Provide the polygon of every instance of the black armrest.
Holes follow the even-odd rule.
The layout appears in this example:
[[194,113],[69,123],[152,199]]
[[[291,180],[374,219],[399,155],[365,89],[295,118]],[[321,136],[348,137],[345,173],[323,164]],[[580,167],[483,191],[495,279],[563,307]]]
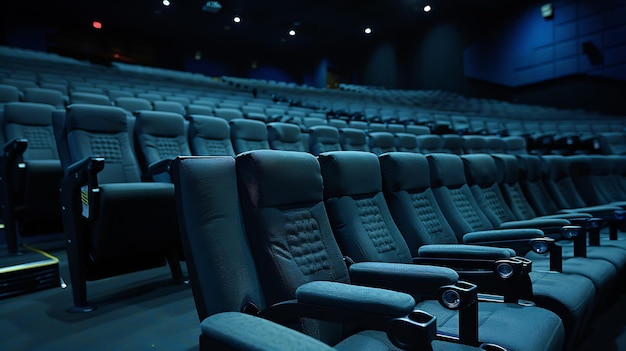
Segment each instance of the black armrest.
[[3,148],[5,156],[20,155],[24,153],[28,146],[28,140],[24,138],[16,138],[6,143]]
[[451,269],[442,267],[396,263],[372,262],[361,262],[350,265],[349,270],[351,279],[354,283],[369,286],[374,286],[394,290],[406,292],[414,296],[427,296],[431,298],[437,298],[440,286],[453,285],[458,281],[459,277],[457,273]]
[[150,164],[148,167],[146,175],[147,177],[151,177],[158,174],[171,171],[170,170],[170,166],[173,159],[163,159]]
[[507,258],[509,258],[515,255],[514,250],[506,248],[471,245],[453,244],[449,245],[445,244],[439,245],[434,244],[432,245],[423,245],[418,250],[418,255],[421,259],[422,257],[437,258],[448,258],[469,259],[492,260]]
[[72,204],[79,191],[82,205],[82,215],[86,218],[93,218],[93,214],[98,212],[94,207],[97,202],[91,201],[91,197],[97,192],[98,186],[97,174],[104,169],[105,163],[105,159],[101,157],[87,157],[69,166],[65,171],[65,176],[61,182],[62,196],[61,198],[63,205],[69,208]]
[[79,178],[85,176],[87,177],[95,175],[101,171],[104,167],[105,159],[101,157],[96,157],[90,156],[76,162],[67,167],[65,174],[66,176],[73,175],[74,178]]
[[553,245],[554,239],[546,238],[541,230],[537,229],[502,229],[496,230],[481,231],[468,233],[463,236],[463,243],[468,244],[498,247],[505,247],[515,250],[517,255],[522,256],[531,250],[540,253],[546,253]]
[[201,322],[200,350],[219,350],[223,349],[242,350],[290,351],[295,349],[329,351],[334,349],[318,340],[289,328],[270,321],[243,313],[233,312],[223,312],[209,317]]
[[259,313],[260,317],[282,324],[286,324],[298,318],[307,318],[344,323],[349,323],[359,328],[384,331],[388,334],[390,340],[397,346],[404,348],[417,349],[430,345],[436,335],[436,319],[426,312],[415,310],[415,301],[410,295],[394,291],[327,281],[314,281],[300,286],[296,291],[296,300],[287,301],[273,305]]
[[532,287],[528,275],[532,268],[532,262],[522,257],[517,257],[512,249],[504,248],[489,247],[474,245],[423,245],[418,252],[419,257],[414,258],[414,262],[420,264],[426,264],[447,267],[454,269],[462,279],[478,285],[480,292],[505,296],[505,301],[516,301],[521,298],[526,299],[532,298]]

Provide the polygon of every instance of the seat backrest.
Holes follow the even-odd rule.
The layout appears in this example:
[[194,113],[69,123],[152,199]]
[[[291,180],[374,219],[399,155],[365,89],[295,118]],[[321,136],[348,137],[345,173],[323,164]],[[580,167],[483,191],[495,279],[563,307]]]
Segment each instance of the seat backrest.
[[418,135],[430,134],[430,129],[426,126],[416,125],[412,125],[410,124],[405,126],[405,128],[406,132],[411,134]]
[[[106,165],[102,171],[98,173],[98,183],[140,182],[140,169],[131,145],[130,135],[128,130],[129,120],[125,110],[111,106],[102,106],[86,104],[72,104],[67,107],[66,111],[64,132],[67,145],[67,151],[63,147],[59,147],[60,156],[64,169],[74,163],[91,156],[104,157]],[[59,139],[56,144],[59,146]]]
[[506,153],[515,155],[519,155],[528,154],[526,142],[525,138],[521,136],[509,136],[503,138],[506,145]]
[[[295,298],[295,289],[304,283],[319,280],[349,283],[349,276],[340,251],[333,235],[323,202],[323,184],[319,165],[315,157],[308,153],[272,150],[257,150],[238,155],[236,160],[241,202],[246,231],[265,296],[268,305]],[[303,328],[306,333],[317,337],[326,342],[335,342],[341,337],[338,328],[311,321],[304,321]]]
[[365,131],[360,129],[350,128],[343,128],[339,130],[340,137],[340,141],[342,150],[349,151],[370,151],[367,141],[367,136]]
[[213,115],[223,118],[229,121],[233,120],[234,119],[243,119],[244,117],[243,113],[239,110],[234,108],[215,108],[213,112],[214,112]]
[[387,153],[379,156],[380,165],[383,182],[383,191],[393,218],[405,240],[413,257],[417,257],[419,246],[430,244],[457,244],[459,240],[445,218],[435,198],[430,186],[430,181],[427,158],[423,155],[403,152]]
[[232,157],[213,157],[211,158],[186,158],[175,160],[172,169],[172,177],[176,190],[176,199],[181,238],[197,312],[201,321],[210,315],[226,311],[240,311],[251,303],[263,310],[265,303],[260,284],[245,233],[238,194],[235,162]]
[[441,136],[442,142],[441,147],[442,151],[454,154],[459,155],[463,154],[463,139],[460,135],[452,134],[445,134]]
[[503,222],[514,221],[518,219],[508,206],[499,186],[498,179],[498,171],[494,158],[487,154],[473,154],[461,156],[464,164],[466,180],[480,208],[489,219],[494,227],[498,228]]
[[111,102],[108,96],[103,94],[88,93],[82,92],[73,92],[70,96],[70,104],[90,104],[97,105],[110,106]]
[[463,161],[458,155],[439,153],[435,153],[427,155],[431,179],[431,184],[433,192],[438,203],[448,222],[453,229],[457,237],[462,237],[465,233],[482,230],[491,230],[495,228],[490,221],[480,208],[466,182]]
[[59,109],[64,108],[67,102],[67,97],[60,92],[56,90],[51,89],[33,88],[25,88],[22,93],[22,101],[26,102],[30,102],[47,104]]
[[179,114],[184,116],[186,112],[184,107],[181,103],[174,101],[153,101],[152,104],[154,110],[157,111],[170,112]]
[[507,145],[503,137],[497,136],[485,136],[486,144],[486,152],[489,153],[503,153],[507,152]]
[[305,152],[306,150],[302,141],[300,128],[295,124],[279,122],[272,122],[267,125],[269,146],[274,150],[296,151]]
[[544,183],[550,194],[559,208],[560,209],[565,209],[586,207],[587,205],[578,192],[574,183],[569,174],[569,169],[566,158],[564,156],[556,155],[547,155],[543,157],[545,168],[546,176],[544,179]]
[[[191,152],[188,143],[188,139],[185,130],[185,121],[182,115],[177,113],[156,111],[139,111],[135,113],[136,119],[135,128],[135,132],[137,143],[138,156],[144,175],[146,174],[150,166],[164,160],[172,160],[179,156],[190,156]],[[166,171],[161,174],[153,175],[152,179],[156,181],[169,182],[170,178]]]
[[574,184],[580,195],[587,204],[596,205],[607,204],[611,202],[617,202],[626,200],[624,193],[620,187],[613,179],[613,160],[606,155],[575,155],[566,157],[570,175]]
[[485,153],[487,150],[487,144],[484,136],[476,135],[462,135],[463,140],[462,147],[465,154],[481,153]]
[[418,144],[417,139],[415,135],[410,133],[395,133],[395,142],[396,150],[402,152],[407,152],[420,153],[421,151]]
[[186,108],[186,115],[188,116],[195,115],[214,116],[213,110],[214,109],[208,106],[196,104],[189,104]]
[[139,93],[136,95],[138,98],[142,98],[147,100],[151,102],[163,100],[163,96],[159,94],[155,93]]
[[519,155],[520,175],[520,184],[528,202],[531,206],[536,214],[542,216],[553,214],[560,210],[548,191],[544,183],[545,172],[543,172],[544,166],[542,158],[537,155]]
[[536,218],[537,214],[528,200],[520,182],[521,162],[515,155],[501,154],[494,154],[493,158],[495,162],[498,174],[497,180],[503,195],[512,212],[518,220],[524,220]]
[[318,155],[324,152],[335,151],[339,151],[343,149],[341,149],[339,132],[337,128],[331,126],[320,125],[309,128],[309,132],[310,152],[314,155]]
[[392,152],[397,151],[395,144],[395,139],[393,134],[389,132],[374,132],[369,134],[369,141],[368,139],[369,147],[371,152],[377,155],[387,152]]
[[417,139],[420,151],[425,154],[437,152],[442,152],[442,140],[439,135],[431,134],[423,134],[417,136]]
[[6,105],[4,111],[3,126],[2,134],[4,134],[8,142],[18,138],[26,138],[28,141],[28,146],[23,155],[24,161],[33,160],[58,160],[59,157],[56,145],[52,123],[52,116],[53,106],[45,104],[25,102],[14,102]]
[[3,104],[11,102],[18,102],[20,99],[20,91],[15,86],[3,84],[0,84],[0,104]]
[[189,130],[190,148],[193,155],[200,156],[235,156],[235,152],[232,145],[230,137],[230,127],[227,121],[218,117],[199,115],[191,115],[189,118]]
[[119,97],[114,100],[114,105],[124,109],[130,113],[134,113],[141,110],[152,110],[153,108],[152,104],[147,100],[142,98],[130,97]]
[[382,189],[382,180],[378,158],[373,153],[346,151],[323,153],[318,158],[321,168],[324,185],[324,195],[326,207],[334,234],[344,254],[358,262],[367,261],[412,263],[410,251],[400,232],[396,226],[386,204]]
[[231,140],[235,153],[238,154],[246,151],[264,149],[270,149],[267,129],[265,123],[259,121],[240,118],[238,118],[230,121]]

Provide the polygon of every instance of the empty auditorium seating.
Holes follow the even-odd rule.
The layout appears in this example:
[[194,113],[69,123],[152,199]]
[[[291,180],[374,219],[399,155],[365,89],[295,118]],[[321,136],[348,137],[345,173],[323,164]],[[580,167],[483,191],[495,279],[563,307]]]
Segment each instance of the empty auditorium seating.
[[[324,271],[317,272],[314,277],[305,280],[295,281],[293,300],[273,306],[271,300],[277,294],[265,292],[271,288],[263,278],[269,273],[258,256],[254,260],[251,252],[275,246],[269,241],[262,248],[253,246],[246,237],[239,201],[235,162],[232,158],[178,159],[174,164],[173,177],[176,185],[177,205],[181,220],[181,235],[191,277],[191,283],[198,315],[201,321],[200,350],[224,349],[301,350],[387,350],[394,349],[392,342],[397,336],[391,330],[388,337],[382,330],[387,330],[389,321],[413,310],[415,302],[409,295],[377,289],[352,286],[340,283],[315,281],[324,276]],[[308,317],[320,320],[354,323],[353,328],[366,320],[368,328],[375,328],[382,331],[360,331],[351,336],[342,335],[337,324],[324,328],[316,328],[310,319],[303,329],[315,337],[330,341],[327,335],[338,335],[331,343],[334,348],[267,320],[274,320],[280,323],[292,322],[294,317]],[[413,336],[405,341],[404,347],[416,348],[420,346],[437,350],[471,350],[476,348],[428,340],[420,329],[408,324],[404,328]],[[339,263],[334,269],[348,275],[339,258]],[[258,199],[265,202],[271,199]]]
[[318,155],[321,153],[329,151],[337,151],[341,150],[340,137],[338,129],[332,126],[328,125],[328,126],[321,125],[309,128],[309,134],[310,152],[314,155]]
[[302,141],[300,129],[297,125],[288,123],[276,122],[272,122],[267,125],[269,144],[271,148],[276,150],[295,151],[306,152],[305,146]]

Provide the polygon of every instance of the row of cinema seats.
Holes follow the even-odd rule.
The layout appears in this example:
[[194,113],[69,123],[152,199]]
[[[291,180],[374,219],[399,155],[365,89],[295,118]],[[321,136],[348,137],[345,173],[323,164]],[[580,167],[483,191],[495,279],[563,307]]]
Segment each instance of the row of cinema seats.
[[[453,209],[452,202],[463,204],[456,215],[445,215],[446,225],[432,221],[444,218],[427,199],[434,195],[411,194],[411,204],[419,215],[413,222],[428,229],[417,239],[395,229],[397,217],[386,213],[381,187],[393,177],[377,176],[373,170],[381,171],[374,153],[340,152],[327,160],[330,166],[321,168],[325,185],[313,192],[318,196],[324,193],[331,225],[344,254],[356,261],[412,262],[414,257],[425,256],[416,261],[434,264],[453,250],[453,246],[418,248],[420,244],[484,243],[513,246],[516,251],[460,247],[461,255],[453,258],[463,279],[478,282],[483,291],[503,295],[508,304],[523,298],[556,313],[566,332],[560,342],[560,326],[545,333],[555,332],[553,341],[535,341],[549,348],[563,342],[569,349],[581,335],[594,311],[600,310],[611,299],[616,285],[621,285],[624,259],[620,240],[609,240],[596,226],[601,223],[609,223],[611,239],[617,239],[618,219],[613,216],[621,210],[619,194],[610,199],[600,198],[558,207],[571,208],[613,202],[613,206],[588,207],[578,213],[560,216],[556,222],[536,221],[527,227],[517,222],[511,228],[493,223],[488,215],[478,211],[489,207],[462,199],[458,190],[466,184],[464,162],[471,164],[471,155],[433,154],[427,157],[417,153],[387,153],[415,159],[404,173],[393,169],[392,176],[408,182],[411,190],[424,189],[436,195],[441,211]],[[26,233],[38,208],[62,209],[63,225],[68,242],[68,255],[76,310],[90,310],[86,292],[87,281],[161,265],[168,261],[175,279],[181,280],[178,220],[174,208],[174,188],[167,170],[173,157],[189,155],[184,118],[174,113],[139,111],[134,117],[117,107],[76,104],[62,112],[43,105],[18,103],[5,106],[4,125],[7,138],[15,141],[5,146],[4,170],[18,175],[4,178],[3,196],[11,197],[14,205],[5,207],[9,219],[22,233]],[[317,243],[319,227],[308,212],[296,211],[285,216],[269,211],[294,237],[278,246],[295,249],[290,255],[296,262],[292,270],[315,276],[318,268],[329,269],[323,249],[326,244]],[[606,176],[620,180],[611,164],[624,164],[618,159],[596,168],[606,156],[548,156],[536,159],[546,167],[538,175],[556,192],[559,181],[604,183]],[[310,190],[305,179],[316,172],[315,167],[303,166],[297,184],[290,188],[285,177],[301,167],[297,164],[291,165],[289,155],[316,161],[310,153],[255,152],[263,157],[274,158],[286,175],[279,177],[251,176],[249,184],[256,184],[255,179],[277,179],[269,188],[250,190],[258,195],[254,202],[263,206],[266,197],[278,199],[269,203],[285,209],[293,208],[289,201],[301,191]],[[35,186],[44,186],[43,182],[30,182],[31,175],[37,175],[36,150],[48,152],[50,168],[56,168],[61,190],[60,206],[52,201],[59,182],[47,188],[50,198],[38,198]],[[442,332],[462,335],[471,344],[476,344],[472,332],[460,332],[453,326],[459,319],[463,325],[472,317],[453,314],[438,314]],[[355,233],[369,233],[359,239],[370,240],[371,256],[349,246],[357,241],[341,237],[351,232]],[[278,294],[292,288],[264,293],[273,303],[294,297]],[[197,120],[217,120],[229,128],[225,120],[201,116],[190,119],[189,131],[192,136]],[[558,239],[576,237],[571,245],[561,242],[557,245],[543,237],[544,233]],[[519,157],[502,155],[492,160],[534,160],[536,156],[528,155]],[[483,339],[515,349],[525,348],[503,339]],[[478,265],[483,275],[466,274],[468,261]],[[522,163],[516,162],[501,182],[518,173]],[[588,173],[580,173],[580,162],[589,162]],[[492,205],[492,195],[474,198]],[[542,252],[551,248],[550,256],[531,254],[531,250]],[[450,186],[451,194],[445,195],[439,186]],[[576,192],[575,188],[560,196],[568,199]],[[396,282],[393,289],[405,289],[405,283]],[[484,231],[495,228],[507,230],[494,234]],[[346,196],[353,196],[354,203],[344,205]],[[225,178],[213,183],[221,190]],[[536,225],[548,223],[552,226],[537,230]],[[561,227],[580,223],[584,228]],[[528,260],[515,255],[526,255],[532,258],[532,264]],[[564,272],[560,274],[546,273],[547,269]],[[340,216],[349,214],[356,216],[351,220]],[[356,283],[366,277],[351,277]],[[495,213],[503,212],[503,208],[492,208]],[[528,273],[531,265],[539,270]],[[55,148],[59,160],[53,160]],[[608,241],[612,249],[603,248]],[[331,168],[344,163],[344,168]],[[477,215],[469,216],[472,208]],[[603,221],[587,219],[600,217]],[[499,242],[506,235],[506,243]]]
[[[120,90],[106,91],[102,88],[77,86],[68,93],[68,88],[62,84],[66,88],[59,90],[39,87],[34,82],[29,85],[19,84],[14,80],[0,85],[0,105],[12,101],[34,102],[49,104],[57,108],[63,108],[70,103],[84,103],[119,106],[131,112],[139,110],[152,110],[190,114],[213,115],[229,119],[246,117],[266,122],[284,119],[291,119],[306,127],[323,123],[325,118],[334,119],[331,124],[341,129],[347,125],[357,128],[371,128],[372,133],[389,129],[393,133],[415,126],[426,127],[434,134],[445,134],[507,136],[521,137],[525,139],[527,149],[534,153],[545,154],[555,153],[560,154],[591,153],[614,154],[623,154],[625,147],[624,124],[611,120],[569,120],[557,121],[489,119],[478,116],[469,117],[461,115],[410,111],[406,113],[390,111],[385,115],[383,108],[379,111],[383,116],[376,115],[368,116],[360,112],[350,113],[332,110],[323,112],[309,108],[277,105],[268,99],[255,99],[249,96],[208,95],[200,97],[190,93],[177,93],[161,91],[139,92]],[[424,133],[418,129],[406,131],[412,133]]]
[[[490,175],[504,189],[517,187],[532,179],[529,169],[544,161],[539,156],[422,154],[391,151],[378,157],[372,153],[348,151],[322,153],[317,158],[307,153],[258,149],[231,157],[181,157],[172,164],[182,239],[198,313],[202,323],[201,350],[219,346],[229,349],[290,348],[301,339],[304,345],[313,340],[290,332],[285,340],[272,337],[283,330],[278,324],[289,325],[338,349],[394,349],[390,342],[400,349],[465,349],[480,345],[488,350],[496,345],[511,350],[573,349],[597,312],[609,306],[622,283],[626,253],[623,239],[611,230],[610,238],[602,227],[621,211],[621,206],[586,207],[596,215],[607,214],[603,222],[586,213],[563,210],[552,216],[513,223],[511,227],[495,224],[488,210],[495,210],[497,196],[478,189]],[[548,183],[562,181],[545,175],[549,168],[533,170]],[[406,305],[394,299],[392,290],[409,294]],[[476,304],[466,302],[477,291],[483,294]],[[565,157],[553,155],[544,165]],[[505,200],[500,211],[510,210]]]

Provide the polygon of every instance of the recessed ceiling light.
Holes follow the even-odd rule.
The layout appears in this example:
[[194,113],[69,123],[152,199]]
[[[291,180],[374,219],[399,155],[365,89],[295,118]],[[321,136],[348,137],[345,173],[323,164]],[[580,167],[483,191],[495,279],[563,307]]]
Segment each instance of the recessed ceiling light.
[[292,29],[287,33],[291,36],[295,36],[296,35],[296,31],[293,29]]
[[169,4],[171,4],[169,0],[163,0],[162,3],[163,5],[167,7],[171,5]]
[[238,23],[242,22],[241,21],[241,18],[238,16],[236,16],[233,18],[233,22]]
[[364,30],[365,35],[366,34],[370,34],[372,33],[372,29],[370,27],[366,27]]
[[429,5],[425,5],[427,6],[424,6],[423,11],[426,12],[430,12],[432,9],[433,8]]

